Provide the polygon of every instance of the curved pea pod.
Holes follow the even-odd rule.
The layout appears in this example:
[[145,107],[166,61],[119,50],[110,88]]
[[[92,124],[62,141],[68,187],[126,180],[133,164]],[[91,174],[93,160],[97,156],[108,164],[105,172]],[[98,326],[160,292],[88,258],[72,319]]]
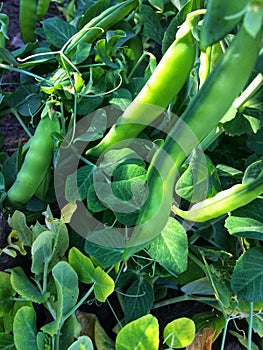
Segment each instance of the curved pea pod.
[[69,42],[65,50],[65,55],[70,55],[74,50],[79,43],[83,42],[87,43],[91,43],[97,38],[105,31],[107,30],[113,25],[117,23],[127,16],[128,14],[138,6],[138,0],[127,0],[112,6],[107,9],[87,23],[84,26],[77,34],[75,34]]
[[263,27],[255,38],[249,35],[244,26],[242,26],[229,47],[219,61],[207,78],[201,88],[192,100],[167,137],[163,145],[157,152],[149,168],[147,181],[149,194],[139,216],[139,218],[129,243],[129,247],[124,254],[124,259],[128,259],[140,241],[145,244],[159,234],[165,226],[169,218],[170,212],[172,206],[174,189],[175,183],[178,176],[178,170],[186,158],[199,143],[203,139],[214,129],[240,93],[244,87],[255,65],[260,49],[260,45],[263,34]]
[[205,51],[207,47],[217,42],[223,38],[233,30],[235,26],[239,23],[245,11],[244,11],[250,0],[209,0],[207,7],[207,12],[203,20],[200,35],[200,47],[202,51]]
[[38,21],[42,20],[45,16],[48,10],[50,3],[51,0],[38,0],[37,7],[37,21]]
[[29,149],[26,154],[24,161],[15,181],[7,193],[7,203],[13,205],[22,205],[29,201],[34,194],[36,193],[46,176],[50,166],[53,155],[54,143],[53,145],[52,134],[60,130],[59,122],[57,118],[50,119],[49,117],[45,117],[39,122],[34,135],[31,140]]
[[26,43],[35,41],[36,37],[35,31],[37,19],[37,1],[35,0],[20,0],[19,15],[19,25],[21,36],[24,42]]
[[205,200],[195,204],[188,210],[184,211],[178,208],[173,208],[174,213],[184,219],[190,221],[202,222],[217,218],[234,210],[246,205],[263,193],[263,161],[259,160],[256,165],[261,170],[257,176],[251,171],[253,177],[246,175],[246,173],[249,173],[251,168],[255,167],[255,163],[248,167],[244,177],[249,179],[244,181],[240,184],[235,185],[228,189],[218,193],[213,197],[206,199]]
[[188,15],[187,19],[177,33],[176,39],[167,50],[151,76],[147,82],[131,104],[124,112],[115,125],[110,130],[98,145],[88,150],[86,154],[92,156],[98,156],[116,143],[121,141],[128,140],[136,136],[147,126],[154,122],[154,121],[176,97],[186,82],[193,67],[196,55],[196,48],[195,41],[192,34],[192,20],[198,15],[203,13],[203,11],[197,11]]

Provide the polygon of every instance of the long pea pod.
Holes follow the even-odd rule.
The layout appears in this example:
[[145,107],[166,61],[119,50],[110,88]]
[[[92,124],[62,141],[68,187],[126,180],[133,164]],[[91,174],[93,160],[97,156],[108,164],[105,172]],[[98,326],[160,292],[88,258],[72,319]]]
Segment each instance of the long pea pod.
[[50,3],[51,0],[38,0],[37,7],[37,21],[38,21],[42,20],[45,16],[48,10]]
[[207,47],[217,42],[223,38],[232,31],[241,19],[244,14],[245,9],[249,2],[249,0],[209,0],[207,3],[207,12],[203,20],[200,35],[200,47],[202,51],[205,51]]
[[35,41],[36,37],[35,31],[37,19],[37,0],[20,0],[19,15],[19,25],[21,36],[24,42],[26,43]]
[[24,161],[15,181],[9,190],[7,196],[7,203],[13,205],[22,205],[28,202],[37,191],[46,176],[49,169],[53,154],[53,150],[54,146],[52,138],[52,133],[59,131],[59,122],[57,118],[50,119],[49,117],[45,117],[40,120],[34,135],[31,140],[29,149],[26,154]]
[[187,80],[195,62],[196,54],[196,47],[192,32],[193,22],[197,16],[204,13],[204,10],[198,10],[189,14],[186,20],[177,33],[176,39],[167,50],[151,76],[147,82],[131,104],[124,112],[117,122],[104,137],[99,144],[87,151],[85,155],[94,156],[98,156],[116,143],[121,141],[128,140],[137,136],[145,127],[153,122],[176,97]]
[[220,120],[230,107],[235,99],[240,93],[244,87],[255,65],[260,49],[263,32],[262,27],[254,38],[247,31],[243,24],[224,55],[220,59],[215,67],[205,81],[201,88],[190,103],[167,137],[163,145],[157,152],[148,170],[148,176],[147,181],[149,194],[139,216],[139,218],[123,257],[125,261],[137,250],[135,246],[144,246],[152,239],[160,233],[167,223],[172,205],[175,182],[178,174],[178,169],[189,154],[209,132],[215,128]]
[[[174,207],[173,208],[174,213],[184,219],[190,221],[202,222],[217,218],[249,203],[263,193],[263,164],[262,159],[256,162],[260,171],[258,175],[254,178],[248,181],[244,181],[240,184],[235,185],[230,188],[225,190],[218,193],[213,197],[204,200],[200,202],[193,205],[189,210],[185,211],[178,208]],[[248,173],[250,168],[255,165],[253,163],[247,170]]]
[[78,33],[74,35],[67,45],[64,52],[66,55],[70,55],[74,50],[79,43],[83,42],[87,43],[91,43],[97,38],[101,35],[102,31],[106,31],[113,25],[117,23],[124,18],[133,10],[138,6],[138,0],[127,0],[110,7],[104,11],[98,16],[97,16],[87,23],[85,25]]

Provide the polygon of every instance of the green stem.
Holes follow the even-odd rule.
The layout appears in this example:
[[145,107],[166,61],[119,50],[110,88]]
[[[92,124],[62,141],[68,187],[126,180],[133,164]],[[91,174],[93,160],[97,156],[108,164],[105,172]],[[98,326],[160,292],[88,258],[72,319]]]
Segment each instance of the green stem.
[[213,297],[196,297],[188,295],[182,295],[176,297],[164,300],[158,302],[153,305],[152,309],[156,309],[165,306],[180,302],[189,301],[201,302],[205,303],[212,302],[216,302],[216,299]]
[[61,324],[63,324],[66,320],[68,318],[83,304],[93,291],[94,290],[94,286],[93,284],[90,288],[79,301],[69,312],[62,317]]
[[16,118],[24,130],[25,132],[29,137],[30,139],[32,136],[32,135],[28,128],[27,128],[25,124],[19,115],[15,108],[11,108],[10,110],[10,114],[11,112]]
[[50,85],[51,86],[53,86],[53,84],[48,80],[42,77],[28,71],[26,71],[22,69],[17,68],[4,64],[0,63],[0,68],[6,69],[7,70],[16,72],[27,75],[36,79],[36,80],[43,81]]
[[248,348],[246,349],[251,350],[252,348],[252,338],[253,322],[253,302],[250,302],[249,305],[249,316],[248,325],[249,323],[248,332],[248,346],[247,344]]
[[244,91],[238,98],[234,101],[233,106],[238,109],[242,107],[258,90],[261,86],[263,82],[263,75],[262,73],[258,73],[258,74]]
[[227,333],[229,318],[226,318],[225,320],[225,324],[223,332],[221,346],[221,350],[224,350],[225,348],[226,337]]

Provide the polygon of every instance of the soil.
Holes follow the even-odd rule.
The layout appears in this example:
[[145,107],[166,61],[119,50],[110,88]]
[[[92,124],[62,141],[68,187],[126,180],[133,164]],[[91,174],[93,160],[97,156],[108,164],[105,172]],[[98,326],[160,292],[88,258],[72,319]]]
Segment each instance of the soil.
[[[160,334],[162,334],[162,330],[166,324],[176,318],[183,317],[191,317],[198,312],[210,310],[207,306],[194,302],[183,302],[185,303],[174,304],[157,309],[152,312],[159,319],[160,329]],[[27,139],[27,136],[17,120],[13,116],[7,115],[0,119],[0,132],[4,137],[5,143],[1,150],[12,154],[17,148],[19,144],[23,144]],[[19,0],[2,0],[3,4],[2,12],[7,13],[10,19],[8,34],[10,39],[8,43],[8,48],[12,50],[16,49],[21,45],[21,41],[19,33]],[[116,323],[115,319],[107,303],[100,306],[90,306],[82,307],[82,311],[95,313],[103,326],[109,335],[113,336],[112,329]],[[4,254],[0,255],[0,270],[4,270],[17,265],[27,266],[27,258],[21,257],[14,259]],[[9,231],[7,224],[0,211],[0,247],[3,247],[6,241],[6,237]],[[225,350],[241,350],[246,349],[233,337],[228,334]],[[13,91],[11,83],[17,82],[17,76],[14,74],[10,74],[5,78],[5,82],[10,82],[10,86],[5,86],[9,91]],[[56,5],[52,4],[48,12],[48,16],[52,16],[57,14]],[[213,345],[213,350],[220,350],[221,339],[219,338]],[[39,310],[39,319],[43,322],[47,321],[43,317],[43,310]],[[115,300],[110,300],[115,309],[118,314],[118,307]]]

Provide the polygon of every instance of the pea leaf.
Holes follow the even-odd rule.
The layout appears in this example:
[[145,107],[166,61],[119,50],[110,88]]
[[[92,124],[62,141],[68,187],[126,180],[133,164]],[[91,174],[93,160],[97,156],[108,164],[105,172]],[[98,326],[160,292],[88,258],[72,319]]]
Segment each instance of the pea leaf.
[[78,349],[85,350],[93,350],[93,344],[91,340],[88,336],[80,336],[71,346],[66,349],[69,350],[80,350]]
[[263,300],[263,273],[262,269],[263,259],[263,247],[252,247],[245,252],[237,261],[231,279],[231,285],[233,289],[236,293],[238,299],[251,302],[259,302]]
[[123,306],[125,318],[125,323],[128,323],[148,313],[153,305],[154,296],[153,289],[149,282],[143,277],[139,277],[138,279],[134,281],[126,291]]
[[150,6],[146,5],[142,5],[141,8],[141,22],[143,25],[143,33],[151,39],[156,42],[160,44],[162,43],[162,39],[164,34],[164,30],[155,12]]
[[247,139],[247,145],[249,148],[251,150],[259,155],[263,155],[263,129],[260,129],[257,133],[249,135]]
[[26,349],[30,350],[34,350],[38,349],[36,340],[37,332],[36,319],[36,315],[33,307],[25,306],[18,310],[15,316],[14,321],[13,329],[14,335],[14,342],[17,350],[22,350]]
[[185,271],[187,267],[188,255],[188,241],[186,231],[180,223],[174,219],[170,218],[166,226],[158,236],[152,241],[147,249],[148,254],[161,265],[171,273],[176,275],[181,273]]
[[31,271],[36,274],[38,274],[43,273],[45,264],[48,264],[50,259],[52,255],[52,247],[53,243],[54,235],[51,231],[44,231],[39,235],[33,243],[32,248],[32,260]]
[[228,217],[225,222],[225,226],[231,235],[248,238],[263,240],[263,216],[262,203],[263,199],[258,198],[252,202],[247,205],[236,210],[231,213],[231,216]]
[[101,302],[105,302],[108,297],[114,290],[114,282],[112,278],[104,271],[99,266],[95,269],[93,277],[95,282],[94,287],[94,293],[97,300]]
[[48,42],[54,46],[58,48],[61,48],[73,35],[77,33],[77,29],[72,25],[70,24],[58,17],[53,17],[43,20],[42,22],[43,28]]
[[87,165],[80,168],[75,172],[74,173],[69,175],[66,180],[65,191],[65,195],[68,202],[73,203],[74,203],[79,200],[83,200],[87,198],[87,193],[89,185],[91,185],[92,181],[92,177],[94,168],[95,167]]
[[151,350],[157,350],[159,345],[159,331],[158,322],[157,318],[149,314],[139,318],[136,320],[129,323],[122,328],[118,334],[116,340],[116,350],[144,349]]
[[10,274],[7,273],[3,271],[0,271],[0,278],[1,282],[0,287],[0,317],[2,317],[10,311],[13,305],[13,301],[12,298],[15,292],[14,293],[10,279]]
[[195,325],[194,321],[188,318],[184,317],[183,318],[179,318],[174,320],[166,325],[164,329],[164,338],[166,343],[169,347],[176,348],[182,348],[187,346],[191,344],[194,339],[195,335]]
[[0,333],[0,348],[3,350],[16,350],[16,348],[14,343],[13,336],[10,334],[4,333]]
[[42,303],[46,302],[49,296],[49,292],[42,294],[41,293],[38,289],[31,281],[27,276],[23,269],[20,267],[16,267],[12,269],[11,274],[11,282],[13,289],[23,297],[30,301],[32,301],[38,303]]
[[72,247],[69,252],[68,259],[69,259],[69,263],[77,273],[80,281],[87,284],[92,283],[93,281],[95,269],[91,261],[87,256],[80,252],[77,248],[73,247]]
[[19,238],[26,246],[31,246],[33,241],[33,234],[30,228],[27,226],[25,214],[17,210],[16,210],[10,219],[9,223],[12,228],[12,229],[16,231]]

